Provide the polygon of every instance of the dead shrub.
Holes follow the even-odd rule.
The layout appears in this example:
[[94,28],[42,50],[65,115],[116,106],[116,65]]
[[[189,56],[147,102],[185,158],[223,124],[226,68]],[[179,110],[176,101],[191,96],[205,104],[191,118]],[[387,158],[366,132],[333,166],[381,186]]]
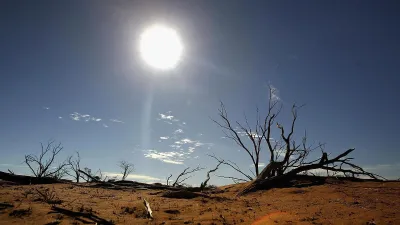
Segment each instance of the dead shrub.
[[38,199],[35,200],[40,201],[41,201],[51,205],[61,204],[63,201],[60,199],[59,199],[57,195],[54,186],[51,190],[48,188],[43,189],[42,191],[38,189],[34,189],[36,190],[36,194],[38,195]]

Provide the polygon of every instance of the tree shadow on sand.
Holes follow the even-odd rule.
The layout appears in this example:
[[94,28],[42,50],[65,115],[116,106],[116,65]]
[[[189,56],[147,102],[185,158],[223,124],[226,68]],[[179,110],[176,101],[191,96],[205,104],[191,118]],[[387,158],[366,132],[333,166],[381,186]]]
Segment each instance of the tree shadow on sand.
[[95,223],[99,225],[112,225],[115,223],[111,220],[108,220],[101,218],[97,216],[92,213],[78,212],[62,208],[56,206],[52,206],[52,211],[48,212],[50,213],[48,214],[57,213],[63,214],[69,217],[71,217],[85,224],[91,224]]

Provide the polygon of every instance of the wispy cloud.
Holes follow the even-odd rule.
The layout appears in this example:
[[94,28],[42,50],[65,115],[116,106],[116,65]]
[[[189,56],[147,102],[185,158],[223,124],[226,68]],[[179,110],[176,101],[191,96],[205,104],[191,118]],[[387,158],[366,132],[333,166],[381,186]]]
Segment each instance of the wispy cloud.
[[123,121],[116,119],[110,119],[111,122],[118,123],[125,123]]
[[[267,165],[264,163],[259,163],[258,166],[260,168],[264,167]],[[249,167],[254,167],[254,164],[250,164]]]
[[168,144],[168,147],[171,148],[170,151],[159,151],[154,149],[150,150],[145,150],[145,157],[162,161],[166,163],[179,164],[183,164],[186,159],[190,159],[195,151],[199,148],[207,147],[209,150],[214,145],[211,143],[205,143],[197,139],[200,135],[196,132],[196,139],[193,139],[185,133],[184,129],[188,129],[185,126],[187,122],[182,122],[174,116],[173,116],[171,111],[164,113],[160,113],[156,120],[166,122],[169,124],[173,124],[172,127],[177,126],[172,132],[167,135],[163,135],[158,138],[158,142],[161,143],[162,142]]
[[172,111],[169,111],[165,113],[159,113],[159,117],[157,117],[157,120],[160,121],[164,122],[171,125],[174,124],[179,125],[177,126],[184,127],[186,124],[187,123],[179,120],[179,119],[172,115]]
[[179,141],[176,141],[175,144],[192,144],[196,142],[196,141],[191,140],[187,138],[183,139]]
[[173,134],[181,134],[185,132],[181,129],[178,129],[174,131]]
[[172,151],[166,152],[159,152],[156,150],[144,150],[145,152],[144,156],[147,158],[150,158],[162,161],[166,163],[177,164],[183,164],[183,162],[185,158],[185,154],[181,152],[176,152]]
[[263,137],[254,132],[249,132],[249,135],[245,132],[243,131],[237,131],[238,134],[243,137],[243,136],[252,136],[254,138],[261,138]]
[[[161,179],[154,177],[146,175],[140,174],[129,174],[126,179],[129,180],[139,181],[146,182],[151,182],[160,181]],[[103,172],[104,175],[109,177],[111,178],[115,177],[120,178],[122,177],[122,174],[113,172]]]
[[176,144],[172,144],[168,146],[170,147],[177,150],[183,150],[182,145]]
[[279,95],[279,90],[275,87],[272,85],[270,85],[271,91],[271,100],[274,101],[280,101],[281,99]]
[[166,115],[161,113],[159,113],[160,119],[165,120],[173,120],[174,116],[170,115]]
[[194,152],[196,148],[194,147],[188,147],[188,151],[189,153],[193,153]]
[[175,117],[176,116],[171,115],[172,113],[172,111],[169,111],[164,114],[165,113],[159,113],[159,117],[156,119],[159,120],[166,121],[177,122],[180,120]]
[[[177,164],[183,164],[186,159],[190,159],[192,154],[194,153],[197,148],[204,146],[208,146],[208,150],[214,145],[211,143],[204,143],[197,140],[193,140],[188,138],[183,138],[177,141],[171,143],[173,144],[167,145],[174,151],[169,151],[163,152],[153,149],[148,150],[144,150],[144,157],[159,160],[166,163]],[[160,139],[165,140],[171,139],[167,137],[160,137]]]
[[103,123],[103,127],[108,128],[108,125],[104,124]]
[[49,107],[43,107],[44,110],[49,110],[51,108]]
[[81,114],[77,112],[73,112],[75,113],[70,114],[70,118],[75,121],[82,121],[88,122],[90,121],[99,122],[103,119],[100,118],[98,118],[88,115],[90,114]]
[[192,140],[188,138],[185,138],[178,141],[175,141],[175,144],[180,146],[182,145],[186,145],[190,147],[195,148],[203,146],[208,146],[208,150],[209,149],[215,144],[211,143],[204,143],[198,140]]
[[61,116],[57,117],[60,119],[63,119],[63,117]]

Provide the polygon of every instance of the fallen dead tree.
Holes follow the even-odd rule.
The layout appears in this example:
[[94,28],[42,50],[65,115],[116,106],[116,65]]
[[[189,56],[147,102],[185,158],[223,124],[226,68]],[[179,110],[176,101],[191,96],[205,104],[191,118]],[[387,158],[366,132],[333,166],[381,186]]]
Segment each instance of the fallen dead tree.
[[[307,144],[307,136],[306,132],[299,144],[293,137],[295,125],[298,117],[298,109],[302,107],[294,104],[291,109],[292,118],[290,122],[289,132],[285,132],[285,129],[282,124],[275,122],[283,106],[277,108],[280,99],[276,95],[276,89],[270,86],[269,101],[266,117],[261,118],[257,107],[256,123],[254,127],[250,126],[247,118],[245,115],[245,126],[237,121],[233,122],[228,117],[227,111],[222,101],[219,111],[220,121],[212,120],[221,127],[227,138],[232,140],[243,149],[252,161],[254,167],[255,173],[253,177],[246,174],[234,163],[230,161],[229,165],[252,182],[237,194],[241,195],[259,189],[278,187],[288,183],[297,175],[315,170],[320,170],[325,171],[327,175],[350,177],[361,177],[376,180],[384,179],[383,177],[366,171],[361,167],[351,162],[354,159],[347,156],[355,149],[349,149],[333,158],[329,158],[329,154],[323,150],[325,144],[319,144],[316,146]],[[260,153],[264,148],[269,154],[268,163],[261,172],[259,171],[260,159]],[[321,149],[321,157],[312,161],[308,161],[308,157],[315,149]],[[276,124],[276,128],[279,135],[274,137],[271,136],[274,124]],[[214,156],[210,156],[226,165],[225,161]],[[237,180],[244,180],[240,178],[228,177]]]
[[50,177],[37,177],[21,175],[17,175],[4,172],[0,171],[0,179],[3,180],[16,183],[16,184],[20,185],[39,184],[45,184],[64,183],[68,182],[67,183],[71,182],[70,180],[62,179],[57,179]]
[[[349,174],[352,176],[337,177],[337,179],[346,178],[352,180],[358,179],[359,180],[363,180],[357,178],[356,175],[362,175],[367,177],[372,180],[384,180],[385,178],[375,174],[364,171],[361,167],[355,165],[347,162],[348,158],[342,159],[345,157],[355,149],[350,149],[332,159],[321,160],[317,163],[312,163],[304,164],[291,170],[287,173],[265,179],[261,176],[257,178],[244,188],[238,195],[242,195],[255,190],[260,189],[267,189],[275,187],[285,186],[298,176],[302,172],[309,171],[315,169],[322,169],[330,171],[339,172],[345,174]],[[347,165],[351,168],[347,169],[341,168],[343,164]],[[338,168],[336,167],[335,163],[341,163],[342,165]],[[266,167],[265,172],[268,168]],[[331,164],[334,166],[329,166]]]
[[151,189],[160,190],[172,190],[176,191],[182,189],[182,187],[175,187],[166,185],[158,184],[150,184],[134,181],[129,181],[125,180],[115,181],[109,182],[111,181],[103,181],[94,177],[82,170],[79,170],[79,172],[91,179],[96,184],[92,186],[95,187],[100,187],[112,189],[146,189],[153,190]]
[[[86,176],[93,181],[94,185],[89,187],[122,190],[132,189],[139,190],[168,190],[161,197],[174,198],[185,198],[204,197],[208,195],[204,193],[195,193],[197,192],[201,192],[208,189],[207,187],[189,187],[178,185],[175,186],[165,185],[158,183],[151,184],[134,181],[121,180],[117,181],[104,181],[97,179],[84,171],[80,170],[79,172]],[[187,174],[188,170],[187,169],[179,175],[177,179],[179,184],[179,178]],[[190,173],[203,169],[198,167],[193,170],[194,171],[189,171]]]

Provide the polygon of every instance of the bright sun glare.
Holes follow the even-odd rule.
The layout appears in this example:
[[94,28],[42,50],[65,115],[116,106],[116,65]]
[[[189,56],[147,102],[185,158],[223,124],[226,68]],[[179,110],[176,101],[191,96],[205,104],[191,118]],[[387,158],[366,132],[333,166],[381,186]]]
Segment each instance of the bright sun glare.
[[174,69],[181,58],[183,49],[181,41],[176,31],[170,28],[164,26],[158,25],[153,25],[145,30],[142,34],[140,40],[139,46],[141,55],[145,62],[151,66],[161,70]]

